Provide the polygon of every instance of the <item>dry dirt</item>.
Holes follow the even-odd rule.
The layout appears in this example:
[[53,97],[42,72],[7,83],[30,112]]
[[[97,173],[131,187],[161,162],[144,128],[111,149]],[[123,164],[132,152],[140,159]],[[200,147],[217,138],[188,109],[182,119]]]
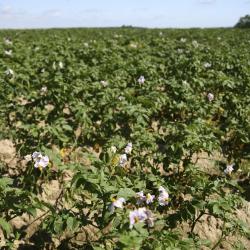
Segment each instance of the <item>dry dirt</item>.
[[[13,144],[10,140],[0,140],[0,160],[8,170],[8,174],[11,176],[17,174],[21,169],[25,167],[26,162],[23,159],[19,160],[16,154],[16,150]],[[201,239],[208,240],[215,244],[221,236],[221,231],[222,221],[218,220],[211,216],[205,215],[201,217],[194,230],[194,233],[198,234]],[[24,240],[15,242],[15,249],[18,249],[19,245],[25,243],[25,239],[29,239],[37,230],[43,218],[43,214],[47,211],[38,210],[36,218],[33,218],[26,214],[15,218],[10,222],[14,228],[25,228],[26,236]],[[41,193],[39,198],[54,205],[61,193],[61,188],[57,180],[53,180],[42,186],[43,192]],[[218,169],[214,168],[214,161],[223,160],[221,155],[217,154],[210,156],[203,153],[193,157],[193,160],[205,171],[207,171],[211,174],[218,174]],[[246,249],[250,249],[250,239],[242,238],[235,236],[229,236],[215,249],[227,249],[225,250],[234,249],[233,246],[239,239]],[[243,208],[235,211],[235,216],[250,225],[250,202],[246,201]],[[95,239],[96,230],[89,228],[85,228],[82,233],[78,234],[75,239],[75,243],[84,241],[87,237]],[[184,235],[189,231],[189,227],[187,223],[181,225]],[[0,247],[4,245],[5,241],[2,231],[0,229]],[[54,239],[54,247],[58,246],[60,242],[58,239]],[[69,181],[71,174],[66,172],[65,179]],[[206,250],[210,248],[204,247],[202,249]],[[96,154],[97,158],[98,154]]]

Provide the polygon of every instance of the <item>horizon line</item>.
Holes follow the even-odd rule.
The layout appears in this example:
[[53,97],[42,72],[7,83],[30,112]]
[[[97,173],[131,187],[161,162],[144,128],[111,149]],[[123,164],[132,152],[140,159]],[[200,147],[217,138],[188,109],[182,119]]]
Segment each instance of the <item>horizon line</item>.
[[59,29],[102,29],[115,28],[119,28],[123,29],[128,28],[133,29],[131,28],[146,29],[223,29],[236,28],[233,26],[211,26],[201,27],[197,26],[189,27],[155,27],[139,26],[127,25],[123,25],[121,26],[68,26],[60,27],[62,26],[40,27],[15,27],[17,28],[11,27],[0,27],[0,31],[3,30],[40,30]]

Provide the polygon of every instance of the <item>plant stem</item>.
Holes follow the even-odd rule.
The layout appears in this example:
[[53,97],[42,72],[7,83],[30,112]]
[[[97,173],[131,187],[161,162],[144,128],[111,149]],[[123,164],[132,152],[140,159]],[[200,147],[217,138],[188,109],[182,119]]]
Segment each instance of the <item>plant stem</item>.
[[193,222],[191,228],[190,234],[193,233],[195,226],[197,222],[205,213],[204,211],[201,211],[199,215]]

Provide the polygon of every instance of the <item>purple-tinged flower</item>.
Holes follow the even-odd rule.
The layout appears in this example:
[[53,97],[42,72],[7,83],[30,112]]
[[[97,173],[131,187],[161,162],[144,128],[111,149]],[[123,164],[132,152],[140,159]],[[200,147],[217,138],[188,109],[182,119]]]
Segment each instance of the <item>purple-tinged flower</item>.
[[109,209],[113,214],[115,208],[121,208],[122,210],[123,206],[123,203],[125,203],[125,199],[121,197],[121,198],[114,198],[110,199],[112,200],[111,206],[110,204]]
[[43,156],[42,155],[40,152],[35,151],[32,155],[33,160],[35,161]]
[[132,150],[132,143],[128,143],[126,147],[125,148],[125,153],[127,154],[131,154]]
[[160,193],[158,199],[160,207],[161,206],[163,206],[168,205],[169,201],[169,195],[167,191],[161,186],[160,185],[159,190]]
[[136,195],[137,203],[136,201],[137,205],[139,205],[143,204],[143,202],[144,202],[146,198],[143,192],[144,191],[139,191],[141,192],[137,192]]
[[146,209],[144,206],[143,208],[139,208],[133,211],[130,211],[129,216],[130,224],[129,228],[132,229],[135,223],[141,222],[145,221],[148,217],[146,210]]
[[153,202],[155,198],[155,195],[151,195],[149,192],[148,194],[146,194],[145,198],[146,204],[154,203]]
[[40,157],[35,160],[35,164],[34,167],[36,168],[43,169],[47,167],[49,163],[49,159],[48,156],[43,156],[41,157]]
[[123,155],[120,155],[119,161],[119,165],[122,167],[124,167],[127,162],[127,155],[125,154],[121,154]]

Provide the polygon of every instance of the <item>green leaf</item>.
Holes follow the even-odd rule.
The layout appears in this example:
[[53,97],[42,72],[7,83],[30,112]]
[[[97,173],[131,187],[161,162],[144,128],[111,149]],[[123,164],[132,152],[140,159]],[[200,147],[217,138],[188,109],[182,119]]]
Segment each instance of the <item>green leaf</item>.
[[8,237],[12,231],[12,227],[11,226],[4,218],[0,218],[0,226],[4,232],[5,232]]
[[132,197],[135,197],[136,193],[130,188],[123,188],[121,189],[120,189],[117,195],[118,197],[122,197],[126,199],[128,199]]
[[54,223],[54,231],[58,234],[62,233],[63,227],[63,223],[62,218],[58,218]]

